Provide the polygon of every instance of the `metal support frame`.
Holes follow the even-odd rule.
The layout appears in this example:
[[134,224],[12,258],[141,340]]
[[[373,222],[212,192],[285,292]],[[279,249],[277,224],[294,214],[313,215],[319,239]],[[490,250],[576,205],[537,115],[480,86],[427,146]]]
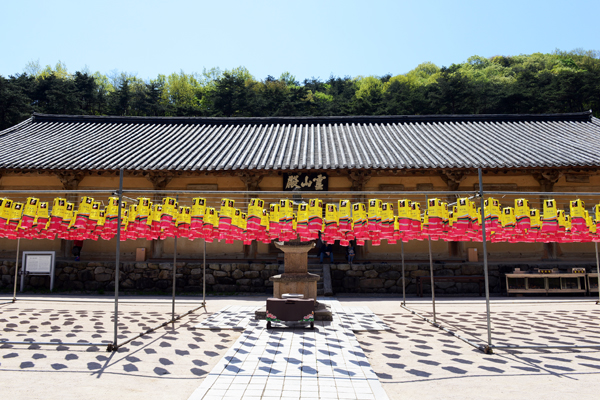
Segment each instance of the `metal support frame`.
[[114,323],[114,339],[112,344],[108,346],[107,351],[116,351],[118,348],[118,305],[119,295],[120,249],[121,226],[123,191],[123,168],[121,168],[119,174],[118,204],[117,227],[117,241],[116,246],[115,269],[115,300]]
[[[428,244],[429,256],[430,272],[431,292],[432,298],[433,318],[433,322],[436,323],[436,319],[435,296],[434,278],[433,263],[432,255],[431,240],[431,236],[432,235],[428,234]],[[427,205],[428,200],[428,196],[426,194],[425,199],[425,204]]]
[[192,313],[201,308],[206,306],[203,304],[184,313],[180,315],[174,316],[172,320],[167,321],[152,328],[146,330],[142,332],[131,338],[130,338],[123,342],[118,344],[118,346],[113,346],[108,348],[107,351],[117,351],[121,347],[125,345],[138,338],[142,337],[170,324],[168,323],[173,323],[178,320]]
[[203,253],[203,298],[202,303],[206,312],[206,241],[207,240],[203,239],[203,248],[204,246]]
[[598,242],[595,242],[596,263],[597,267],[597,271],[598,287],[599,300],[595,302],[597,303],[595,304],[600,304],[600,261],[598,249]]
[[[482,170],[478,167],[479,189],[476,193],[480,198],[481,202],[483,247],[484,255],[484,272],[486,291],[486,303],[488,346],[475,344],[439,324],[436,317],[433,272],[433,264],[430,235],[428,242],[429,248],[433,311],[434,316],[433,321],[406,307],[406,284],[404,250],[403,242],[401,240],[402,271],[403,285],[403,308],[446,332],[487,353],[491,353],[493,349],[562,348],[598,348],[600,345],[564,345],[560,346],[532,345],[519,346],[515,345],[492,345],[491,332],[491,316],[489,294],[489,278],[487,258],[487,234],[485,227],[484,193],[482,182]],[[173,294],[172,319],[154,328],[149,329],[122,343],[118,344],[118,311],[119,289],[120,255],[120,237],[121,203],[125,193],[152,194],[164,194],[165,190],[145,190],[123,189],[123,169],[120,169],[119,180],[119,200],[118,215],[119,227],[117,235],[115,279],[114,343],[99,343],[83,342],[75,343],[22,341],[18,342],[0,341],[0,344],[21,344],[89,346],[101,346],[108,345],[108,350],[116,351],[120,347],[134,339],[142,336],[192,313],[200,308],[206,308],[206,240],[203,241],[203,296],[201,305],[179,316],[175,316],[174,312],[175,298],[175,289]],[[226,195],[242,195],[246,197],[253,194],[270,197],[274,196],[289,195],[286,191],[228,191]],[[363,195],[396,196],[414,196],[418,194],[413,191],[367,191],[359,193]],[[489,191],[485,195],[548,196],[549,192],[517,192]],[[327,192],[305,191],[301,195],[324,195],[329,196],[356,195],[356,192],[336,191]],[[223,196],[223,191],[198,191],[181,190],[168,192],[172,194],[184,194],[189,195],[198,194]],[[473,191],[431,191],[424,195],[440,195],[473,196]],[[575,193],[571,192],[550,192],[556,196],[600,197],[600,192]],[[107,190],[81,190],[77,192],[93,194],[114,193]],[[29,194],[32,190],[1,190],[7,194]],[[37,190],[38,194],[63,194],[65,190]],[[600,260],[597,243],[595,243],[598,278],[600,283]],[[176,287],[176,251],[175,249],[173,272],[173,286]],[[18,247],[15,273],[18,273],[19,243]],[[17,301],[15,292],[12,302]],[[595,304],[600,304],[600,290],[599,299]]]
[[436,322],[435,292],[434,281],[433,263],[432,259],[431,238],[429,234],[428,236],[429,257],[430,269],[430,276],[432,297],[433,317],[433,321]]
[[[116,268],[115,279],[115,323],[114,328],[115,330],[114,343],[106,342],[45,342],[29,340],[21,341],[12,341],[0,339],[0,345],[22,345],[75,346],[107,346],[107,351],[110,351],[117,340],[118,306],[119,254],[120,256],[120,224],[117,234]],[[15,270],[15,280],[13,298],[12,302],[16,302],[16,296],[17,278],[19,263],[20,239],[18,239],[17,246],[17,252]],[[118,219],[120,223],[121,211],[120,203],[122,198],[123,171],[121,168],[120,173],[119,206],[118,209]],[[51,194],[63,194],[65,190],[41,190],[36,193]],[[31,193],[31,191],[21,190],[3,190],[2,193],[11,193],[18,194]],[[96,193],[100,194],[109,193],[113,191],[103,190],[86,190],[85,193]]]
[[[173,328],[174,328],[175,316],[175,301],[176,285],[176,281],[177,265],[176,267],[177,259],[177,236],[175,236],[174,239],[173,265],[172,272],[172,313],[171,319],[173,324]],[[176,196],[177,202],[179,199],[179,195]]]
[[29,340],[21,341],[8,341],[0,340],[0,345],[36,345],[65,346],[85,346],[89,347],[94,346],[106,346],[110,345],[110,342],[100,342],[102,343],[94,342],[47,342],[27,341]]
[[478,168],[479,189],[480,203],[480,207],[482,231],[482,240],[483,250],[484,266],[483,264],[484,272],[484,279],[486,298],[486,308],[487,326],[488,346],[492,346],[491,327],[490,305],[489,292],[488,262],[487,257],[487,240],[485,222],[485,204],[483,194],[482,169]]
[[[346,196],[350,197],[370,195],[385,196],[405,196],[424,195],[424,193],[420,193],[413,191],[365,191],[361,192],[349,191],[303,191],[299,192],[281,191],[243,191],[238,190],[226,191],[213,190],[209,191],[199,190],[147,190],[125,189],[123,193],[150,194],[161,194],[168,193],[171,195],[183,194],[184,195],[215,195],[219,198],[225,194],[229,196],[234,195],[238,195],[245,198],[255,195],[263,197],[277,197],[284,196],[291,197],[294,193],[303,196]],[[427,195],[454,195],[463,196],[468,195],[473,196],[474,190],[468,191],[427,191]],[[16,191],[14,192],[31,193],[31,191]],[[600,196],[600,192],[594,195]],[[40,193],[44,191],[35,191]]]
[[19,263],[20,242],[20,237],[17,241],[17,250],[15,266],[15,276],[14,285],[13,296],[12,303],[16,302],[17,284],[18,277]]
[[16,255],[15,270],[14,287],[13,296],[12,300],[0,303],[0,305],[7,304],[11,304],[16,302],[17,285],[18,275],[19,260],[20,244],[20,239],[21,238],[17,239],[17,250]]
[[[120,225],[119,226],[117,237],[117,254],[116,258],[117,262],[117,266],[115,278],[115,309],[114,342],[108,346],[107,351],[116,351],[124,345],[138,338],[153,332],[156,330],[166,326],[170,323],[173,324],[178,320],[201,308],[207,308],[204,300],[205,296],[205,290],[203,287],[203,304],[180,315],[175,315],[176,276],[177,269],[176,265],[177,261],[177,237],[174,237],[174,247],[172,275],[172,305],[171,320],[165,322],[157,326],[144,331],[133,337],[121,343],[117,342],[118,307],[118,269],[120,245]],[[123,171],[121,168],[120,173],[119,200],[119,204],[120,206],[123,195]],[[121,208],[119,205],[119,211],[118,220],[120,224],[121,218]]]
[[[119,188],[117,193],[119,197],[119,203],[117,221],[118,219],[117,240],[115,255],[115,300],[114,323],[114,337],[112,343],[108,342],[43,342],[24,340],[26,341],[7,341],[0,338],[0,345],[30,345],[69,346],[107,346],[107,351],[116,351],[124,345],[129,343],[133,340],[153,332],[158,329],[176,321],[202,308],[206,309],[206,286],[205,282],[206,274],[206,241],[203,239],[203,293],[201,305],[190,310],[180,315],[175,315],[176,271],[177,239],[175,236],[174,250],[173,279],[172,316],[171,320],[149,329],[121,343],[118,343],[118,314],[119,294],[120,260],[120,225],[122,213],[121,205],[124,197],[124,192],[139,192],[134,190],[125,191],[123,188],[123,176],[124,172],[121,167],[119,174]],[[19,262],[20,244],[20,237],[17,242],[17,248],[15,270],[15,280],[13,297],[12,301],[0,304],[7,304],[16,302],[16,292]],[[94,194],[114,193],[113,191],[103,190],[85,190],[76,192]],[[2,193],[24,194],[31,193],[31,191],[25,190],[3,190]],[[63,194],[64,190],[42,190],[36,192],[43,194]],[[201,191],[197,193],[206,193]]]
[[491,354],[492,352],[489,346],[485,346],[477,344],[473,342],[451,330],[443,326],[439,323],[424,316],[413,310],[409,308],[404,305],[401,307],[408,311],[412,314],[417,316],[423,320],[451,335],[487,354]]
[[174,328],[175,316],[175,304],[176,282],[176,277],[177,269],[176,265],[177,261],[177,237],[175,237],[174,240],[174,249],[173,262],[172,275],[173,273],[172,280],[172,317],[173,326]]
[[405,273],[405,269],[404,250],[403,241],[404,240],[400,239],[401,249],[402,270],[402,286],[403,300],[402,305],[406,305],[406,292]]
[[[431,238],[429,234],[429,247],[432,295],[433,313],[433,320],[427,318],[406,306],[406,302],[404,296],[401,307],[434,326],[456,337],[466,343],[474,347],[487,354],[493,354],[494,349],[500,350],[523,349],[569,349],[592,348],[600,348],[600,344],[584,345],[493,345],[491,333],[491,317],[489,293],[489,279],[487,253],[487,238],[485,224],[485,211],[484,196],[482,180],[482,169],[478,168],[480,207],[482,226],[482,235],[484,259],[484,272],[486,299],[487,335],[487,345],[478,345],[458,334],[439,324],[436,319],[432,261],[431,250]],[[491,195],[549,195],[545,192],[490,192],[485,193]],[[600,193],[565,193],[551,192],[556,196],[600,196]],[[598,251],[598,243],[595,241],[596,259],[599,288],[600,286],[600,259]],[[402,249],[403,272],[402,276],[404,281],[404,266],[403,247]],[[600,289],[599,292],[599,300],[595,303],[600,305]]]
[[165,322],[155,327],[148,329],[129,339],[121,343],[110,348],[110,350],[114,351],[136,339],[151,333],[161,328],[166,326],[170,323],[173,324],[173,329],[176,321],[202,308],[206,311],[206,300],[205,302],[206,294],[205,278],[206,254],[206,242],[203,238],[204,253],[203,254],[203,299],[201,305],[198,306],[180,315],[175,316],[175,305],[176,283],[176,266],[177,244],[177,239],[175,236],[174,241],[174,249],[173,272],[173,281],[172,304],[172,316],[171,320]]
[[[286,191],[229,191],[179,190],[150,190],[124,189],[122,193],[147,194],[163,194],[168,193],[172,195],[180,194],[191,195],[213,195],[222,196],[225,194],[230,195],[241,195],[245,196],[254,195],[263,195],[264,197],[283,196],[291,196],[292,192]],[[426,192],[404,191],[365,191],[361,192],[349,191],[304,191],[300,192],[302,196],[340,196],[342,195],[351,197],[356,196],[375,195],[382,196],[424,196]],[[557,196],[600,197],[600,192],[566,192],[510,191],[486,191],[485,195],[497,195],[502,196],[506,195],[521,196],[544,196],[553,195]],[[64,194],[66,190],[0,190],[4,194],[21,194],[25,195],[34,192],[38,194]],[[463,196],[472,196],[479,193],[480,191],[467,190],[469,191],[427,191],[426,195]],[[109,194],[114,193],[114,190],[102,189],[104,190],[86,190],[72,191],[77,193],[98,194]]]
[[593,348],[600,348],[600,343],[595,345],[498,345],[488,346],[492,349],[506,350],[517,349],[515,350],[524,349],[570,349]]

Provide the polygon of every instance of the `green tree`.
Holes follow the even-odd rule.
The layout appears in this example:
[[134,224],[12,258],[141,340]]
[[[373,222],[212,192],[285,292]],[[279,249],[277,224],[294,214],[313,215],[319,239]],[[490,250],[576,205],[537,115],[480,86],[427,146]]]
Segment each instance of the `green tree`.
[[356,82],[351,77],[347,76],[343,78],[331,76],[326,83],[325,90],[325,94],[332,96],[332,100],[326,104],[323,115],[327,115],[331,116],[336,115],[351,115],[353,112],[353,104],[355,100]]
[[383,106],[383,114],[390,115],[414,115],[427,113],[427,102],[425,98],[425,86],[421,85],[414,86],[406,76],[402,75],[398,75],[390,78],[384,85],[382,102]]
[[102,103],[99,98],[100,96],[95,78],[86,73],[76,72],[73,78],[77,97],[80,105],[79,106],[83,114],[98,114],[102,112]]
[[470,87],[470,83],[460,72],[458,67],[454,65],[448,68],[442,68],[435,84],[433,84],[429,95],[431,102],[431,107],[436,110],[440,114],[462,114],[471,112],[469,105],[471,101],[472,88]]
[[27,93],[30,91],[35,79],[25,74],[12,76],[7,79],[0,75],[0,131],[17,124],[30,117],[33,110],[30,99]]
[[384,113],[385,108],[383,106],[383,90],[384,84],[379,78],[372,76],[360,77],[356,79],[356,85],[355,100],[353,109],[353,113],[359,115],[375,115]]
[[61,77],[51,72],[49,75],[42,75],[36,80],[30,95],[34,106],[34,110],[41,113],[62,114],[83,114],[82,105],[74,80]]
[[87,67],[73,74],[69,73],[64,63],[42,67],[39,60],[30,62],[25,66],[26,74],[0,79],[0,123],[5,127],[19,122],[34,112],[69,114],[180,116],[253,116],[421,114],[452,113],[543,113],[594,110],[594,115],[600,116],[600,52],[577,49],[570,51],[557,50],[550,54],[537,53],[506,56],[498,55],[488,58],[475,55],[464,62],[441,68],[430,62],[423,63],[405,74],[361,77],[331,77],[325,82],[313,77],[300,83],[290,72],[283,72],[278,79],[270,75],[262,81],[257,81],[244,66],[225,71],[218,68],[204,69],[201,74],[179,72],[168,75],[159,75],[155,80],[143,81],[134,75],[114,70],[107,74],[91,73]]
[[131,115],[131,101],[133,96],[132,91],[130,87],[130,78],[124,78],[118,85],[116,90],[111,94],[112,100],[112,106],[113,114],[123,116]]
[[279,79],[279,80],[283,82],[288,86],[298,86],[300,85],[295,76],[290,73],[290,72],[287,71],[282,73]]
[[195,75],[189,75],[180,70],[180,73],[173,73],[164,79],[164,86],[161,91],[162,103],[167,108],[168,112],[174,115],[195,115],[201,113],[200,106],[200,99],[202,95],[201,85]]
[[255,94],[251,89],[254,85],[254,81],[247,82],[243,74],[236,74],[227,70],[215,83],[215,89],[206,94],[214,108],[209,110],[209,114],[213,116],[227,116],[225,117],[249,116],[253,116],[253,103],[255,103]]

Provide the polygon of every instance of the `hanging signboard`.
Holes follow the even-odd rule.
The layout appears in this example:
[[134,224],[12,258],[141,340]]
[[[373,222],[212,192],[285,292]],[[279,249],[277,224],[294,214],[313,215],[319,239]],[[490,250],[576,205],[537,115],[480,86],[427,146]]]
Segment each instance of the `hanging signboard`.
[[328,176],[324,173],[283,173],[283,191],[328,191]]

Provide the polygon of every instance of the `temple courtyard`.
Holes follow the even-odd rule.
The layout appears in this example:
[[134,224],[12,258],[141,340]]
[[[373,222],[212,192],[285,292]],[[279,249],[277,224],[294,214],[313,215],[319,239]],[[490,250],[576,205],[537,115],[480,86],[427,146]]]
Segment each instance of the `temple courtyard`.
[[[254,311],[265,304],[266,296],[207,297],[206,311],[202,308],[149,334],[136,338],[114,352],[107,352],[104,344],[113,341],[114,302],[111,296],[23,295],[13,304],[5,294],[0,301],[0,341],[93,342],[93,346],[0,344],[1,398],[20,399],[103,399],[116,397],[130,399],[374,399],[548,399],[575,396],[584,399],[597,397],[597,384],[600,372],[600,305],[591,297],[498,297],[491,300],[492,345],[598,346],[573,349],[498,349],[487,355],[474,346],[487,344],[486,306],[482,298],[437,298],[435,307],[437,322],[467,340],[470,344],[430,324],[401,306],[402,299],[397,297],[352,297],[318,298],[333,312],[333,321],[315,321],[315,330],[279,324],[268,330],[265,321],[254,320]],[[122,296],[119,303],[118,337],[121,343],[171,319],[171,298],[155,296]],[[431,298],[407,298],[407,307],[424,317],[433,318]],[[197,307],[201,299],[190,297],[177,298],[175,313],[180,314]]]

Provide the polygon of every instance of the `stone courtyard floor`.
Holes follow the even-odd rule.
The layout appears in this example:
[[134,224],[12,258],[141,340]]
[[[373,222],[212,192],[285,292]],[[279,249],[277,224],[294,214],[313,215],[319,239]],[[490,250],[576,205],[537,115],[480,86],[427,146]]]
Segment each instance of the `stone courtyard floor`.
[[[0,345],[1,399],[102,399],[116,397],[130,399],[192,399],[253,398],[400,399],[558,399],[573,395],[582,399],[597,398],[600,373],[600,348],[495,350],[495,354],[485,354],[453,336],[436,328],[400,307],[400,298],[341,297],[321,299],[334,310],[334,321],[317,323],[314,330],[284,327],[267,330],[264,321],[253,320],[253,310],[264,304],[266,296],[207,297],[207,313],[202,309],[148,335],[136,339],[114,352],[106,352],[105,346],[27,345]],[[600,306],[590,297],[502,298],[492,299],[492,344],[600,344]],[[0,304],[0,340],[77,341],[112,342],[114,304],[109,296],[79,296],[47,295],[18,297],[18,302]],[[478,344],[487,342],[485,303],[481,298],[443,298],[436,301],[436,315],[439,323]],[[171,304],[168,298],[125,296],[119,303],[119,340],[127,340],[146,329],[170,320]],[[408,298],[408,307],[432,319],[431,300]],[[182,313],[198,306],[198,299],[185,297],[177,300],[176,313]]]

